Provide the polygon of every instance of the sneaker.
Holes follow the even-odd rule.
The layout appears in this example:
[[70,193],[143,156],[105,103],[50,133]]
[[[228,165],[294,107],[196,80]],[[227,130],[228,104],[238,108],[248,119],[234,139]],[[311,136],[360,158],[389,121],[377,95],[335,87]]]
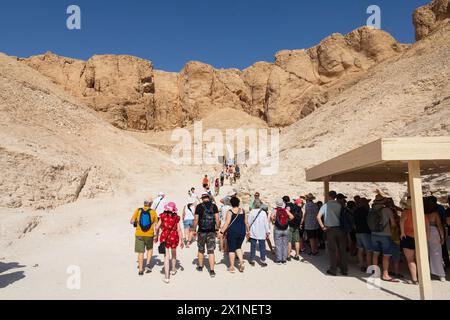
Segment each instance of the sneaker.
[[152,267],[151,269],[150,265],[147,265],[145,269],[146,274],[147,273],[151,273],[152,271]]
[[203,270],[203,266],[197,266],[196,270],[200,272],[204,271]]
[[446,280],[446,278],[444,277],[440,277],[440,281],[443,282],[447,281]]
[[141,276],[145,275],[144,274],[144,272],[143,271],[139,271],[138,275]]
[[266,267],[269,265],[265,262],[261,262],[261,267]]
[[337,274],[336,273],[331,271],[332,270],[328,270],[325,272],[329,275],[336,276]]
[[291,261],[291,257],[289,256],[287,259],[287,261]]
[[280,262],[284,265],[286,265],[288,263],[285,261]]
[[173,276],[177,274],[177,270],[174,270],[169,273]]
[[211,278],[213,278],[217,275],[216,274],[214,270],[210,270],[209,273]]
[[280,261],[276,261],[275,264],[280,265],[283,263]]
[[164,281],[167,285],[168,284],[170,283],[170,279],[164,279]]
[[296,256],[292,258],[295,260],[298,261],[300,260],[300,257],[298,256]]
[[254,261],[250,261],[249,263],[251,266],[255,266],[255,262]]

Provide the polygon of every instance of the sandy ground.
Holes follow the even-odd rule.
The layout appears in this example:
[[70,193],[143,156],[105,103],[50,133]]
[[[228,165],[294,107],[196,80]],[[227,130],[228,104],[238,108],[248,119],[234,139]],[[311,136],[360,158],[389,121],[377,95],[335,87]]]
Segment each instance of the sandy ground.
[[[270,254],[269,266],[265,268],[247,265],[244,273],[229,274],[222,253],[217,251],[216,279],[211,279],[206,271],[200,273],[195,270],[196,256],[196,245],[179,251],[179,271],[167,286],[163,281],[161,256],[154,254],[153,261],[157,264],[152,273],[138,278],[134,249],[134,230],[128,222],[133,210],[141,205],[142,200],[146,195],[156,193],[159,189],[150,186],[139,188],[139,192],[117,195],[113,198],[101,198],[64,206],[50,212],[25,212],[14,210],[2,211],[0,217],[1,232],[9,236],[1,238],[0,271],[0,299],[232,299],[419,299],[418,287],[405,284],[394,284],[382,282],[382,289],[368,289],[366,281],[367,275],[359,271],[353,262],[348,277],[330,277],[323,274],[327,268],[327,260],[324,250],[318,258],[304,255],[301,262],[294,261],[285,266],[274,265]],[[180,204],[185,200],[186,191],[190,186],[189,181],[200,181],[200,175],[184,175],[179,183],[163,186],[169,198]],[[79,266],[81,271],[81,288],[77,290],[67,289],[67,268],[72,265]],[[450,299],[450,282],[433,281],[434,299]],[[33,227],[35,221],[36,227],[29,232],[22,233],[27,226]],[[222,189],[222,195],[231,188],[227,186]],[[245,243],[245,252],[249,252],[249,244]]]

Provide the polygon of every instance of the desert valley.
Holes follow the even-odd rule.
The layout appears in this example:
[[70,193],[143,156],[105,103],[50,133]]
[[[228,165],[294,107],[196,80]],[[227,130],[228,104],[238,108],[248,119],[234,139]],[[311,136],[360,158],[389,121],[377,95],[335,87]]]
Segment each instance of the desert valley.
[[[201,290],[192,290],[201,275],[183,271],[195,268],[195,253],[193,248],[180,252],[182,264],[175,294],[157,276],[144,282],[136,278],[133,245],[133,229],[129,222],[131,215],[146,197],[163,191],[181,207],[191,186],[201,189],[201,180],[204,174],[218,174],[222,165],[177,165],[172,162],[171,153],[175,143],[171,138],[174,128],[185,128],[192,133],[195,121],[202,121],[204,129],[275,129],[280,131],[279,171],[272,175],[260,175],[260,165],[243,165],[241,178],[235,186],[245,203],[256,190],[271,205],[282,195],[300,196],[310,192],[322,197],[321,183],[306,182],[305,169],[372,141],[384,137],[450,136],[450,0],[434,0],[428,5],[417,9],[412,15],[417,41],[412,44],[400,43],[386,31],[362,27],[347,34],[332,34],[312,48],[279,51],[272,62],[257,62],[245,69],[218,69],[198,61],[190,61],[177,73],[153,69],[152,62],[137,57],[114,55],[96,55],[85,61],[60,56],[51,52],[26,58],[0,54],[0,189],[0,261],[5,267],[0,276],[0,299],[31,298],[118,299],[150,298],[239,299],[286,299],[281,293],[295,291],[300,299],[319,297],[323,299],[418,299],[419,293],[410,286],[387,283],[384,290],[367,290],[365,280],[360,278],[328,280],[321,270],[326,267],[326,258],[319,266],[304,261],[304,278],[297,284],[281,284],[258,269],[247,277],[237,274],[250,289],[237,293],[228,291],[224,285],[233,275],[223,273],[214,280],[221,289],[213,297]],[[406,193],[406,184],[341,183],[332,186],[345,194],[372,197],[377,188],[398,200]],[[443,199],[450,191],[450,175],[432,175],[425,177],[425,192]],[[68,266],[80,266],[83,284],[80,290],[70,290],[66,287]],[[449,299],[450,284],[433,282],[434,298]],[[315,286],[310,274],[324,279],[322,288]],[[225,194],[233,188],[225,186],[220,194]]]

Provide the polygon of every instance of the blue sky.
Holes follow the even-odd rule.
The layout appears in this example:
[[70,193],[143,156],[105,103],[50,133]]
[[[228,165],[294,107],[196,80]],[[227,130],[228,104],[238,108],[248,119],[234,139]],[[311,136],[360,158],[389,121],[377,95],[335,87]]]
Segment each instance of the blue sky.
[[[368,17],[366,10],[369,5],[376,4],[382,8],[382,28],[390,33],[400,41],[410,43],[414,41],[414,30],[411,16],[414,9],[431,1],[429,0],[279,0],[275,1],[257,0],[96,0],[45,0],[23,1],[2,0],[0,6],[0,51],[10,55],[25,57],[50,51],[62,55],[86,60],[94,54],[129,54],[151,60],[157,69],[179,71],[187,61],[196,60],[211,64],[218,68],[245,68],[257,61],[273,61],[273,56],[278,50],[307,48],[316,44],[325,37],[334,32],[346,33],[365,24]],[[70,31],[66,27],[66,8],[73,3],[81,7],[83,29]]]

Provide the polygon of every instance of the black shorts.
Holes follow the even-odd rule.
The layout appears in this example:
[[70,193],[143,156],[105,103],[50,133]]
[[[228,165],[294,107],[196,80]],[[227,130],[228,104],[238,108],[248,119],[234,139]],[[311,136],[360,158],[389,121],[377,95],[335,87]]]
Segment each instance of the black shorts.
[[303,239],[304,231],[306,231],[302,228],[299,228],[300,241],[301,240]]
[[400,244],[401,248],[407,248],[405,249],[415,250],[415,239],[412,237],[407,236],[404,238],[402,238]]
[[306,233],[307,239],[317,239],[318,237],[318,233],[319,235],[318,229],[314,230],[306,230]]

